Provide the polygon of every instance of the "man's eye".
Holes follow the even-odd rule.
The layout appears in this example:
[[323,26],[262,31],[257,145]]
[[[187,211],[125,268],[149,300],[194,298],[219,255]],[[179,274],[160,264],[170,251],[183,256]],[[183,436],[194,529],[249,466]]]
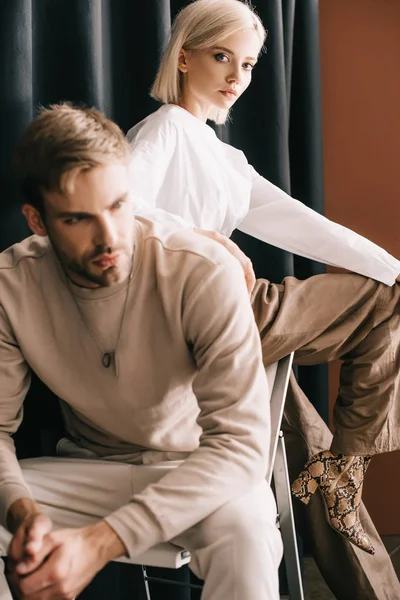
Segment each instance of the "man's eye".
[[112,206],[113,210],[116,210],[122,207],[124,203],[124,201],[120,200],[122,201],[118,201]]
[[69,225],[73,225],[77,224],[80,220],[81,219],[75,218],[69,218],[64,220],[64,224]]

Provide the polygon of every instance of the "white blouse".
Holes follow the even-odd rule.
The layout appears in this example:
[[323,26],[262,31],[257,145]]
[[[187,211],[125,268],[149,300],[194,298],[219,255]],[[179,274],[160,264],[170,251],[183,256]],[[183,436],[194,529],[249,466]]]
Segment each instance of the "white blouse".
[[218,231],[229,237],[235,229],[288,251],[330,265],[345,268],[392,286],[400,272],[400,262],[380,247],[349,229],[333,222],[291,197],[257,173],[248,163],[243,152],[219,140],[213,129],[184,109],[174,105],[165,105],[132,128],[127,135],[132,148],[130,175],[137,214],[157,220],[175,222],[184,226]]

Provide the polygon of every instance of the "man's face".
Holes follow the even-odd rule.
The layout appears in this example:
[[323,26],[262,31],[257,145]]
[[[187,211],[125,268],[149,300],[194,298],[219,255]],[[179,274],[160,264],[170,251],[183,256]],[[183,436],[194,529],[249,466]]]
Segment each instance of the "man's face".
[[69,277],[74,283],[86,287],[108,287],[127,279],[131,268],[134,238],[134,222],[133,205],[129,192],[128,168],[123,162],[109,165],[95,167],[89,170],[81,170],[72,175],[68,182],[68,190],[63,193],[53,191],[44,193],[45,219],[45,228],[57,255]]

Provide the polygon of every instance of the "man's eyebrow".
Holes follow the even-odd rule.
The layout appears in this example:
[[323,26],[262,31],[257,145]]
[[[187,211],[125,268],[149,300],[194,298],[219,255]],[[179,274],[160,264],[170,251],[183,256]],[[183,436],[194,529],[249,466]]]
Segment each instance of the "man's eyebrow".
[[[235,54],[233,51],[225,47],[221,46],[216,46],[212,49],[215,50],[221,50],[230,54],[234,56]],[[252,56],[247,56],[245,60],[250,60],[256,62],[257,62],[257,58],[251,57]]]
[[60,212],[57,212],[56,218],[89,218],[93,216],[91,213],[87,213],[82,211],[64,211]]
[[[91,218],[94,214],[83,211],[61,211],[57,213],[56,218]],[[120,196],[111,203],[108,207],[108,209],[112,208],[114,204],[125,201],[129,197],[129,192],[127,191]]]

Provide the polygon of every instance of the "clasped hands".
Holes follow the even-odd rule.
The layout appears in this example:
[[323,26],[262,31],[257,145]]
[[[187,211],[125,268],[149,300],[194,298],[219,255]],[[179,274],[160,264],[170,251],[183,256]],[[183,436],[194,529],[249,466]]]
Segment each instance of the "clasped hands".
[[96,574],[111,560],[126,553],[125,546],[111,527],[104,520],[82,528],[54,530],[50,519],[36,509],[29,513],[13,527],[14,533],[8,552],[8,581],[16,596],[21,600],[72,600],[86,587]]

